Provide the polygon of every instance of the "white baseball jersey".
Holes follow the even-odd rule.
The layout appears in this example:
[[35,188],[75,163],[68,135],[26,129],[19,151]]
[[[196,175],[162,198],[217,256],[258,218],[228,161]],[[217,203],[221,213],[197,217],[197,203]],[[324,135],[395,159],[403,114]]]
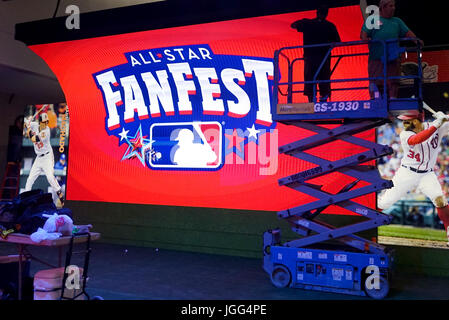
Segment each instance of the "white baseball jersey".
[[[411,136],[415,135],[415,132],[403,130],[400,134],[401,145],[404,155],[401,161],[401,165],[413,168],[417,170],[424,171],[432,169],[435,167],[437,158],[439,153],[442,139],[448,132],[449,126],[447,122],[434,132],[432,136],[420,144],[410,146],[407,141]],[[424,130],[429,128],[431,124],[427,122],[423,123]]]
[[39,136],[40,141],[34,143],[34,148],[36,155],[36,157],[31,168],[25,187],[25,191],[31,190],[34,183],[41,173],[45,173],[47,180],[56,193],[62,189],[54,175],[54,159],[53,150],[50,141],[50,130],[48,126],[43,130],[39,132],[39,124],[36,122],[31,122],[30,127],[31,131]]
[[35,134],[39,136],[40,141],[34,143],[34,149],[37,156],[42,155],[52,151],[52,148],[50,142],[50,130],[48,126],[43,130],[39,132],[39,124],[36,122],[32,122],[30,125],[31,131]]
[[[424,194],[435,204],[436,198],[444,196],[443,191],[435,173],[430,169],[434,169],[440,148],[442,137],[447,134],[449,127],[449,123],[446,123],[436,130],[430,137],[420,144],[409,146],[408,139],[416,133],[409,131],[402,131],[400,135],[401,144],[404,154],[399,168],[392,179],[393,187],[386,190],[384,194],[378,199],[378,207],[383,210],[388,208],[406,195],[410,191],[414,189]],[[429,129],[430,123],[423,123],[424,129]]]

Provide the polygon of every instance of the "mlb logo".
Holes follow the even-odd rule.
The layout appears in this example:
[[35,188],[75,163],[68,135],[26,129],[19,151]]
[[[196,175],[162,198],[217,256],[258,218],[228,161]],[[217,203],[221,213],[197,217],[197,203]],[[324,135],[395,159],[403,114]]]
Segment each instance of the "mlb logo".
[[371,107],[371,103],[369,102],[364,102],[363,107],[365,109],[370,109]]
[[156,169],[195,169],[199,170],[218,169],[222,164],[222,125],[218,122],[181,122],[179,123],[156,123],[151,125],[150,130],[150,140],[151,146],[150,150],[158,155],[157,157],[148,156],[148,162],[150,167]]

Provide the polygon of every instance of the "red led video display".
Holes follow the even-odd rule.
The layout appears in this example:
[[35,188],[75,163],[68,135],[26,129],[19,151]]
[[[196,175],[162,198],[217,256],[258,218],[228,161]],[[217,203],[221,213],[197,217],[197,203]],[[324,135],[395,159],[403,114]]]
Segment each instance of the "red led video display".
[[[278,154],[278,147],[314,133],[273,121],[271,111],[272,88],[274,79],[273,53],[279,48],[302,45],[302,35],[289,27],[293,21],[303,18],[315,18],[315,12],[309,11],[226,21],[63,42],[29,46],[32,50],[46,61],[61,83],[70,112],[70,142],[67,184],[67,200],[75,200],[275,211],[301,205],[315,200],[311,196],[277,185],[280,178],[312,168],[316,165],[289,156]],[[328,19],[336,25],[342,41],[358,41],[362,22],[359,6],[330,9]],[[336,142],[308,151],[324,158],[336,160],[363,151],[348,143]],[[332,77],[337,78],[353,77],[355,71],[366,76],[367,57],[359,56],[341,62]],[[309,182],[321,185],[328,192],[336,192],[354,179],[339,173],[334,173]],[[373,207],[376,198],[372,193],[354,201]],[[338,92],[340,100],[354,100],[354,92]],[[338,207],[330,206],[325,213],[348,213]],[[374,131],[358,135],[369,140],[374,140]]]

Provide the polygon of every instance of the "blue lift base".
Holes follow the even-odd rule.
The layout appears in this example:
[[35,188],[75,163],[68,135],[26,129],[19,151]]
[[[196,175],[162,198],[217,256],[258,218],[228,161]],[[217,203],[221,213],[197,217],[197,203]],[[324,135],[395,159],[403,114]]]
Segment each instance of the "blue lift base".
[[383,299],[388,293],[392,275],[393,253],[387,250],[383,253],[358,252],[351,248],[322,243],[302,248],[284,246],[280,245],[280,229],[264,232],[264,269],[269,275],[274,286],[281,288],[286,287],[362,296],[368,296],[375,299]]

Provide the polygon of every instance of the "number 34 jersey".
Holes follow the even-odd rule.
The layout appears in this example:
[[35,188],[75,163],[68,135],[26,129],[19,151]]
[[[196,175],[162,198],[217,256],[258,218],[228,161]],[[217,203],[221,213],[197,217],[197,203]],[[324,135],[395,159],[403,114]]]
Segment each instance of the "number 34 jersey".
[[52,149],[50,142],[50,130],[47,126],[44,130],[40,131],[39,130],[39,124],[36,122],[31,122],[30,127],[33,132],[38,134],[40,141],[35,143],[34,144],[34,148],[36,155],[40,155],[45,154],[53,150]]
[[[416,133],[412,131],[402,131],[400,135],[401,144],[404,154],[401,161],[401,165],[424,171],[427,170],[434,169],[439,152],[442,138],[448,133],[449,127],[449,123],[446,122],[434,132],[432,136],[420,144],[418,144],[411,146],[407,142],[409,138]],[[424,130],[430,127],[429,122],[423,123]]]

